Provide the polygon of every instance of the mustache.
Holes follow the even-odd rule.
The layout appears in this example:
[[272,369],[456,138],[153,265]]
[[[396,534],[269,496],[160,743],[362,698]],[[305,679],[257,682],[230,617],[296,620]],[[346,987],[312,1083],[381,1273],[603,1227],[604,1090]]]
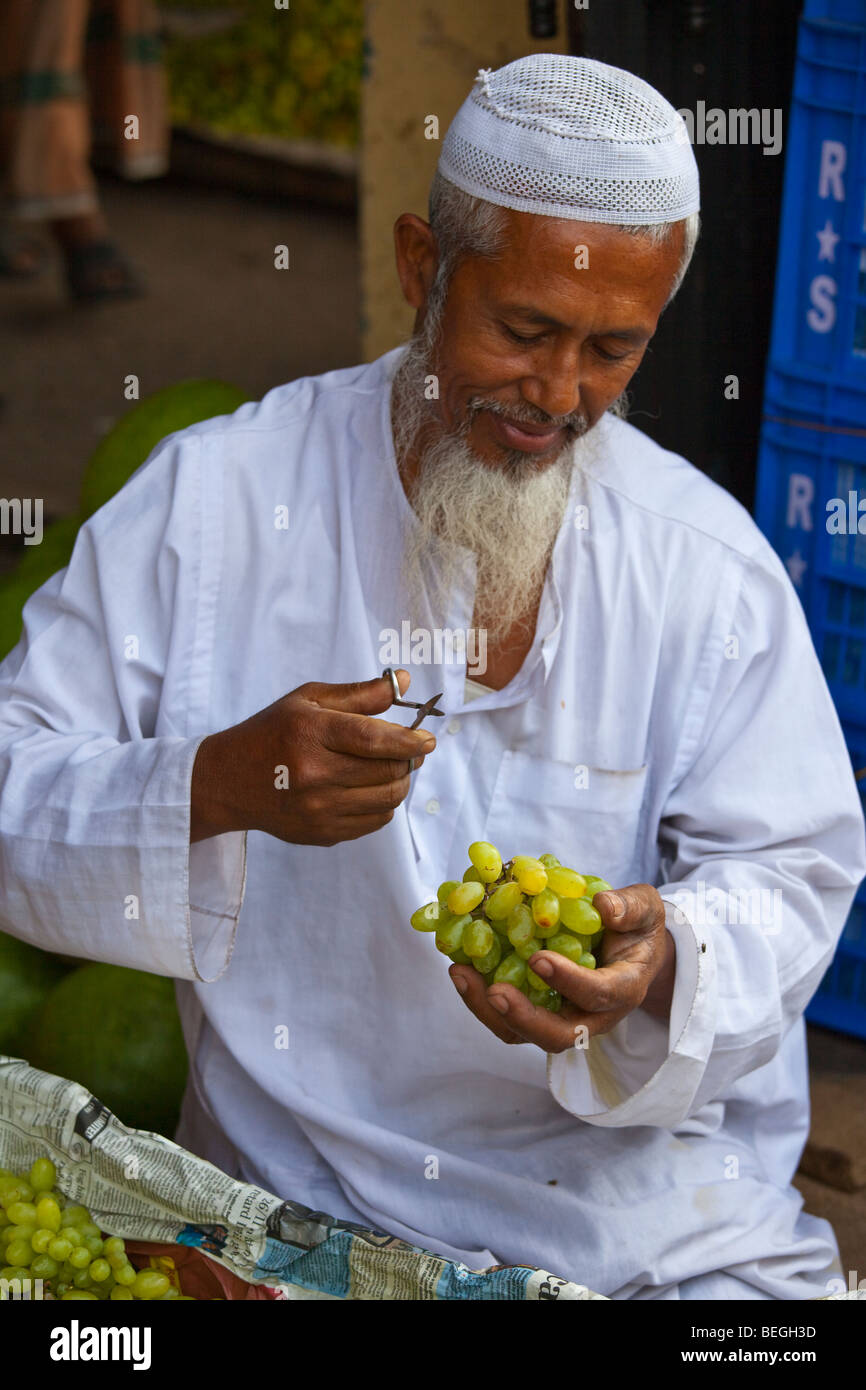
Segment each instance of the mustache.
[[475,396],[467,402],[467,419],[469,426],[475,416],[485,410],[520,424],[527,424],[551,430],[564,428],[574,439],[586,433],[589,426],[588,418],[582,410],[561,417],[551,416],[522,401],[514,405],[505,405],[497,399]]

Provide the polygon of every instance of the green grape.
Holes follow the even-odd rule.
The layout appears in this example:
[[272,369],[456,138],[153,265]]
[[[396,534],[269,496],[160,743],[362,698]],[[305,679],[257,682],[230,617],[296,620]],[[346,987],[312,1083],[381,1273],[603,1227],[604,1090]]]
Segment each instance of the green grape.
[[550,988],[547,982],[540,976],[527,964],[527,972],[526,976],[530,989],[538,991]]
[[65,1227],[71,1225],[75,1225],[80,1228],[86,1224],[90,1226],[90,1215],[86,1207],[78,1204],[74,1204],[64,1208],[61,1218],[61,1227]]
[[450,958],[454,964],[471,964],[472,960],[461,947],[459,949],[451,953]]
[[496,936],[489,924],[483,921],[471,920],[463,933],[462,946],[467,955],[474,959],[484,957],[491,951]]
[[60,1229],[62,1214],[59,1204],[52,1195],[43,1195],[35,1206],[35,1220],[38,1227],[42,1229],[48,1229],[56,1232]]
[[[71,1263],[75,1264],[72,1258],[74,1251],[72,1244],[64,1235],[58,1235],[53,1238],[49,1244],[47,1253],[54,1259],[62,1262],[69,1259]],[[88,1253],[88,1263],[89,1261],[89,1251]]]
[[507,936],[512,945],[516,946],[519,942],[524,941],[535,935],[535,925],[530,908],[526,903],[522,902],[510,913],[507,919]]
[[505,882],[494,891],[485,904],[485,912],[488,918],[494,923],[502,921],[523,901],[523,894],[517,882]]
[[10,1264],[18,1266],[28,1266],[35,1255],[29,1240],[19,1239],[13,1239],[6,1247],[6,1257]]
[[464,882],[451,892],[447,900],[447,909],[456,916],[471,912],[482,900],[484,896],[484,888],[480,882]]
[[103,1244],[102,1239],[98,1236],[93,1237],[89,1236],[85,1236],[84,1240],[84,1244],[90,1253],[92,1258],[100,1257],[103,1252]]
[[117,1285],[123,1287],[131,1286],[135,1283],[136,1277],[136,1272],[133,1266],[127,1261],[125,1264],[115,1269],[114,1276]]
[[56,1182],[57,1172],[54,1163],[46,1157],[40,1157],[33,1162],[29,1174],[29,1183],[35,1193],[51,1192]]
[[55,1238],[54,1232],[46,1228],[38,1228],[34,1232],[31,1238],[31,1243],[32,1247],[37,1254],[44,1254],[48,1252],[48,1248],[51,1242]]
[[552,854],[543,854],[538,857],[540,863],[548,870],[560,867],[560,862],[558,858]]
[[524,961],[515,952],[504,957],[494,972],[494,979],[496,983],[507,983],[519,988],[526,981],[527,967]]
[[125,1242],[123,1238],[114,1236],[106,1238],[104,1242],[104,1254],[109,1258],[113,1255],[125,1255]]
[[71,1301],[96,1300],[98,1296],[94,1293],[86,1290],[74,1288],[65,1293],[62,1298],[62,1301]]
[[599,877],[594,875],[584,875],[586,884],[585,895],[591,900],[597,892],[614,891],[611,884]]
[[453,917],[436,932],[435,943],[438,949],[444,954],[449,955],[461,948],[464,931],[473,919],[467,914]]
[[533,897],[531,910],[533,919],[536,925],[536,934],[542,938],[554,934],[560,918],[560,902],[558,896],[549,889],[544,889]]
[[101,1238],[101,1234],[99,1228],[93,1223],[88,1214],[88,1220],[80,1224],[81,1234],[85,1239],[95,1237]]
[[438,901],[428,903],[413,912],[410,918],[410,924],[416,931],[425,932],[435,931],[443,921],[447,919],[449,915],[445,908]]
[[562,996],[555,990],[545,987],[542,991],[530,988],[529,993],[530,1001],[537,1007],[541,1007],[551,1012],[560,1013],[562,1002]]
[[591,952],[585,952],[578,963],[585,968],[594,970],[596,967],[596,958]]
[[19,1202],[30,1202],[35,1194],[29,1184],[22,1179],[17,1179],[14,1183],[5,1187],[0,1198],[0,1202],[8,1213],[10,1207]]
[[574,870],[561,866],[555,866],[548,871],[548,886],[561,898],[570,899],[583,897],[586,886],[586,880]]
[[180,1295],[177,1289],[171,1286],[166,1292],[160,1296],[160,1301],[172,1301],[180,1299]]
[[14,1266],[10,1265],[0,1269],[0,1279],[10,1282],[14,1280],[25,1281],[30,1279],[30,1270],[26,1267]]
[[33,1222],[9,1227],[7,1232],[3,1233],[8,1244],[17,1239],[27,1241],[29,1244],[37,1228]]
[[110,1292],[109,1296],[111,1301],[133,1300],[134,1296],[130,1289],[117,1284]]
[[81,1269],[76,1269],[73,1279],[74,1286],[79,1289],[88,1287],[92,1282],[88,1267]]
[[540,861],[529,856],[516,856],[513,861],[512,870],[514,878],[524,893],[534,896],[544,890],[547,885],[547,872],[544,866]]
[[79,1228],[73,1225],[70,1225],[65,1227],[61,1227],[60,1235],[71,1242],[74,1247],[80,1246],[84,1244],[84,1238],[81,1234]]
[[502,956],[502,947],[500,943],[500,938],[493,933],[493,943],[489,951],[482,957],[473,959],[474,966],[482,975],[490,977],[490,982]]
[[458,881],[448,880],[439,885],[437,892],[437,899],[440,905],[444,907],[447,903],[447,898],[454,889],[459,886]]
[[46,1254],[38,1254],[34,1256],[31,1265],[31,1271],[34,1277],[46,1280],[53,1279],[58,1273],[61,1265]]
[[583,897],[579,899],[564,899],[560,905],[560,918],[563,925],[569,929],[582,935],[591,935],[603,927],[600,915],[587,898]]
[[166,1275],[154,1269],[144,1269],[137,1273],[133,1287],[133,1294],[140,1299],[149,1301],[160,1298],[170,1285],[170,1281]]
[[95,1282],[100,1283],[108,1279],[111,1273],[111,1267],[106,1259],[102,1258],[97,1258],[90,1264],[90,1276]]
[[463,874],[462,881],[464,883],[472,882],[479,883],[483,882],[478,871],[474,866],[470,866]]
[[574,963],[578,964],[584,949],[580,939],[568,931],[559,931],[545,941],[543,948],[562,955]]
[[0,1231],[11,1223],[7,1213],[4,1208],[0,1207]]
[[11,1221],[16,1225],[31,1225],[35,1228],[37,1224],[37,1211],[36,1206],[29,1202],[18,1201],[12,1204],[7,1209],[7,1213]]
[[538,937],[532,937],[526,941],[514,946],[515,953],[523,960],[527,961],[538,951],[544,948],[544,943]]
[[84,1270],[88,1269],[91,1261],[90,1253],[85,1244],[79,1246],[74,1248],[70,1247],[70,1252],[68,1256],[68,1263],[72,1266],[74,1270]]
[[477,841],[470,845],[468,853],[471,864],[478,871],[481,881],[485,883],[494,882],[502,872],[502,858],[495,846],[489,842]]
[[70,1290],[72,1286],[69,1281],[60,1279],[53,1282],[52,1288],[56,1298],[61,1299]]

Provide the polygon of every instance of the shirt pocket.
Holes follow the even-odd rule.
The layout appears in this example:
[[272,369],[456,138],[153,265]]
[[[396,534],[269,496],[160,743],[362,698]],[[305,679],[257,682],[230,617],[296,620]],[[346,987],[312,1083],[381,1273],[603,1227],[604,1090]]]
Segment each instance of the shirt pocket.
[[485,830],[485,838],[495,843],[505,858],[520,854],[554,853],[563,863],[582,872],[594,873],[618,888],[639,880],[644,854],[642,844],[647,765],[624,770],[578,765],[531,755],[521,751],[505,751],[499,768]]

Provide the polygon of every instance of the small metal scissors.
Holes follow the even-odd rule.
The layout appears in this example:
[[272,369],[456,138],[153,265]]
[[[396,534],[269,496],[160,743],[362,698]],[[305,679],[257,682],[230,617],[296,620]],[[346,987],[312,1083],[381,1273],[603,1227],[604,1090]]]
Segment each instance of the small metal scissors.
[[[393,668],[387,667],[382,671],[382,677],[390,679],[393,697],[392,704],[402,707],[418,710],[415,720],[409,727],[413,730],[419,727],[423,720],[430,715],[444,717],[444,712],[436,707],[436,702],[442,698],[443,692],[440,692],[424,703],[403,700],[400,695],[400,691],[396,675]],[[410,773],[415,770],[414,764],[415,760],[411,759],[408,764]]]

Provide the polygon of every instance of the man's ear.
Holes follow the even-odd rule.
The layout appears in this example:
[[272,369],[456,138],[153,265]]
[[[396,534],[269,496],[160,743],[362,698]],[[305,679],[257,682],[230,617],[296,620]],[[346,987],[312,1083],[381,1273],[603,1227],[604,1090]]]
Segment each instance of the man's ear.
[[395,258],[403,295],[409,305],[419,311],[424,310],[435,276],[438,258],[435,236],[429,224],[414,214],[404,213],[399,216],[394,225]]

